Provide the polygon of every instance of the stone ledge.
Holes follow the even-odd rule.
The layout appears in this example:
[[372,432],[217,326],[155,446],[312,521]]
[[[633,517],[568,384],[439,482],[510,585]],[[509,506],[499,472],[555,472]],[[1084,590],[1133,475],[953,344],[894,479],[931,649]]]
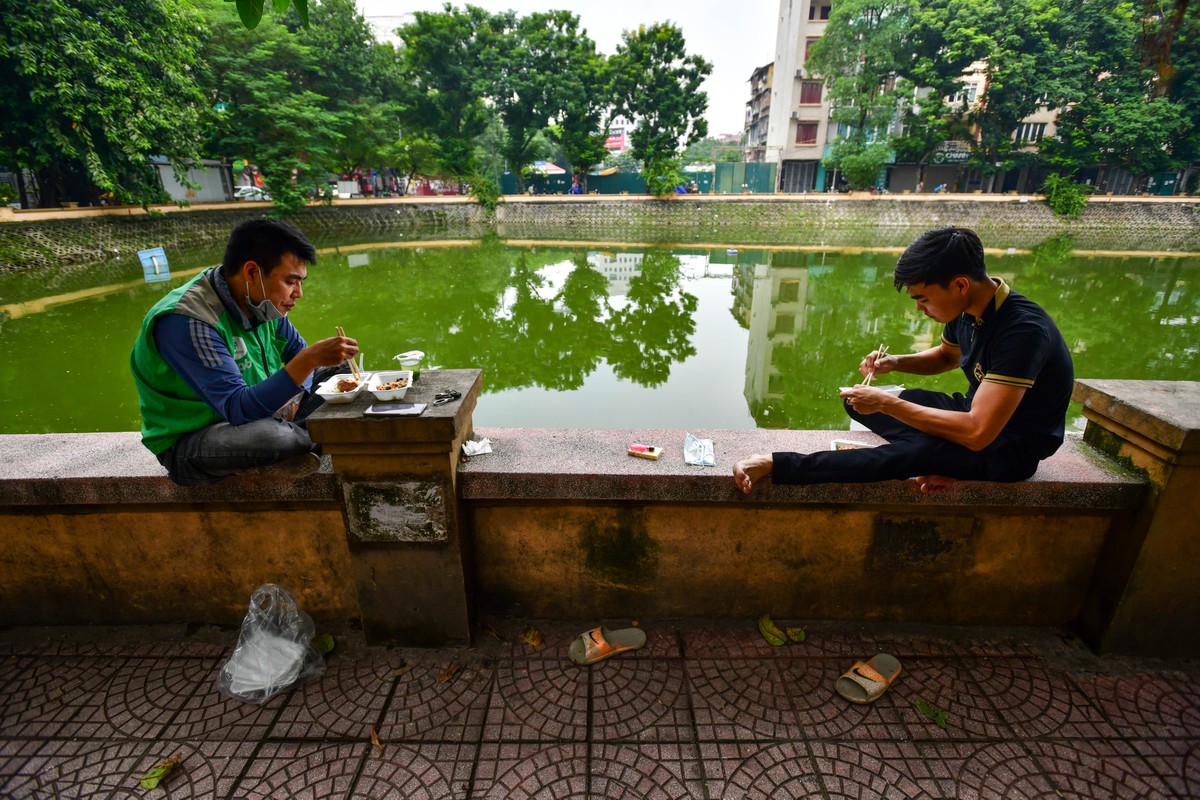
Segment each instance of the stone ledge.
[[[735,490],[730,473],[736,460],[753,453],[790,450],[804,452],[828,448],[833,437],[877,443],[883,440],[868,431],[694,430],[693,435],[713,439],[716,467],[695,467],[683,463],[683,430],[623,430],[476,428],[476,436],[491,439],[494,452],[459,465],[460,497],[466,501],[627,501],[657,503],[831,504],[836,505],[908,505],[936,507],[978,506],[1093,510],[1138,508],[1146,491],[1146,481],[1119,468],[1073,434],[1029,481],[1011,484],[965,481],[940,494],[923,494],[912,481],[802,486],[762,486],[749,496]],[[656,462],[627,456],[627,445],[636,442],[663,447],[663,456]]]
[[299,479],[277,476],[231,477],[209,486],[185,487],[174,484],[152,454],[142,446],[138,432],[66,434],[21,434],[0,436],[0,505],[17,506],[56,505],[99,505],[185,503],[339,502],[337,483],[326,458],[320,472]]
[[1073,400],[1083,405],[1085,416],[1098,421],[1107,419],[1144,437],[1178,455],[1200,452],[1200,381],[1154,381],[1079,379],[1075,384]]

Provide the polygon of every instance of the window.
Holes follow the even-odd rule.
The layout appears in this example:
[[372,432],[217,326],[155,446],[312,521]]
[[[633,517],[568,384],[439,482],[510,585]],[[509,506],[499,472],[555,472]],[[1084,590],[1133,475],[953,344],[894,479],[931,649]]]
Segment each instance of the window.
[[978,88],[977,84],[967,84],[954,98],[954,102],[958,103],[962,103],[969,106],[975,102],[977,96]]
[[827,0],[811,0],[809,11],[809,20],[829,20],[832,3]]
[[805,46],[804,60],[806,64],[808,59],[811,54],[812,47],[815,42],[819,41],[819,37],[814,37],[806,39]]
[[793,303],[798,301],[800,284],[799,280],[784,280],[779,282],[777,303]]
[[1035,143],[1041,140],[1045,136],[1046,123],[1023,123],[1016,129],[1015,140],[1019,143]]
[[774,334],[779,335],[789,335],[795,333],[795,316],[792,314],[776,314]]
[[796,143],[803,145],[815,145],[817,141],[818,122],[802,122],[797,125]]
[[816,105],[821,103],[822,91],[822,82],[818,81],[805,80],[801,82],[800,105]]

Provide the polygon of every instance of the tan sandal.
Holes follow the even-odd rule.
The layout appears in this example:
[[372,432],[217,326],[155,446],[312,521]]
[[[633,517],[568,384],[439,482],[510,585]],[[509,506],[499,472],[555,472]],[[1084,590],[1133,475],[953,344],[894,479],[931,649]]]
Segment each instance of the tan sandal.
[[568,655],[573,662],[579,665],[589,665],[623,652],[639,649],[646,643],[646,633],[639,628],[631,628],[616,630],[611,630],[601,626],[580,634],[569,647]]
[[873,703],[882,696],[900,674],[902,670],[900,662],[894,657],[888,654],[881,653],[866,662],[859,661],[837,680],[835,687],[839,694],[852,703],[861,704]]

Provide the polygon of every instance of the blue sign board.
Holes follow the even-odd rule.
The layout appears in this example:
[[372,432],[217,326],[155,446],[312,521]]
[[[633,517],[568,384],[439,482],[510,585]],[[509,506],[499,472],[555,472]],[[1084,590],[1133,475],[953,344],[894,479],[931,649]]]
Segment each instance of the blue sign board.
[[152,283],[170,280],[170,272],[164,248],[159,247],[143,250],[138,252],[143,269],[146,282]]

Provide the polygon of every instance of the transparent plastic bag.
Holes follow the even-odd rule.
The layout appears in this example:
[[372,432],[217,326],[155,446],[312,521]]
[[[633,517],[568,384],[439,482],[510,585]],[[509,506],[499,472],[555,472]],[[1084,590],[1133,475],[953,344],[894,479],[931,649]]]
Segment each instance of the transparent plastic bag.
[[291,592],[285,587],[274,584],[264,584],[253,593],[236,647],[217,675],[217,689],[224,695],[249,702],[260,704],[294,685],[299,685],[323,674],[325,667],[323,658],[312,646],[315,628],[311,617],[299,609]]

